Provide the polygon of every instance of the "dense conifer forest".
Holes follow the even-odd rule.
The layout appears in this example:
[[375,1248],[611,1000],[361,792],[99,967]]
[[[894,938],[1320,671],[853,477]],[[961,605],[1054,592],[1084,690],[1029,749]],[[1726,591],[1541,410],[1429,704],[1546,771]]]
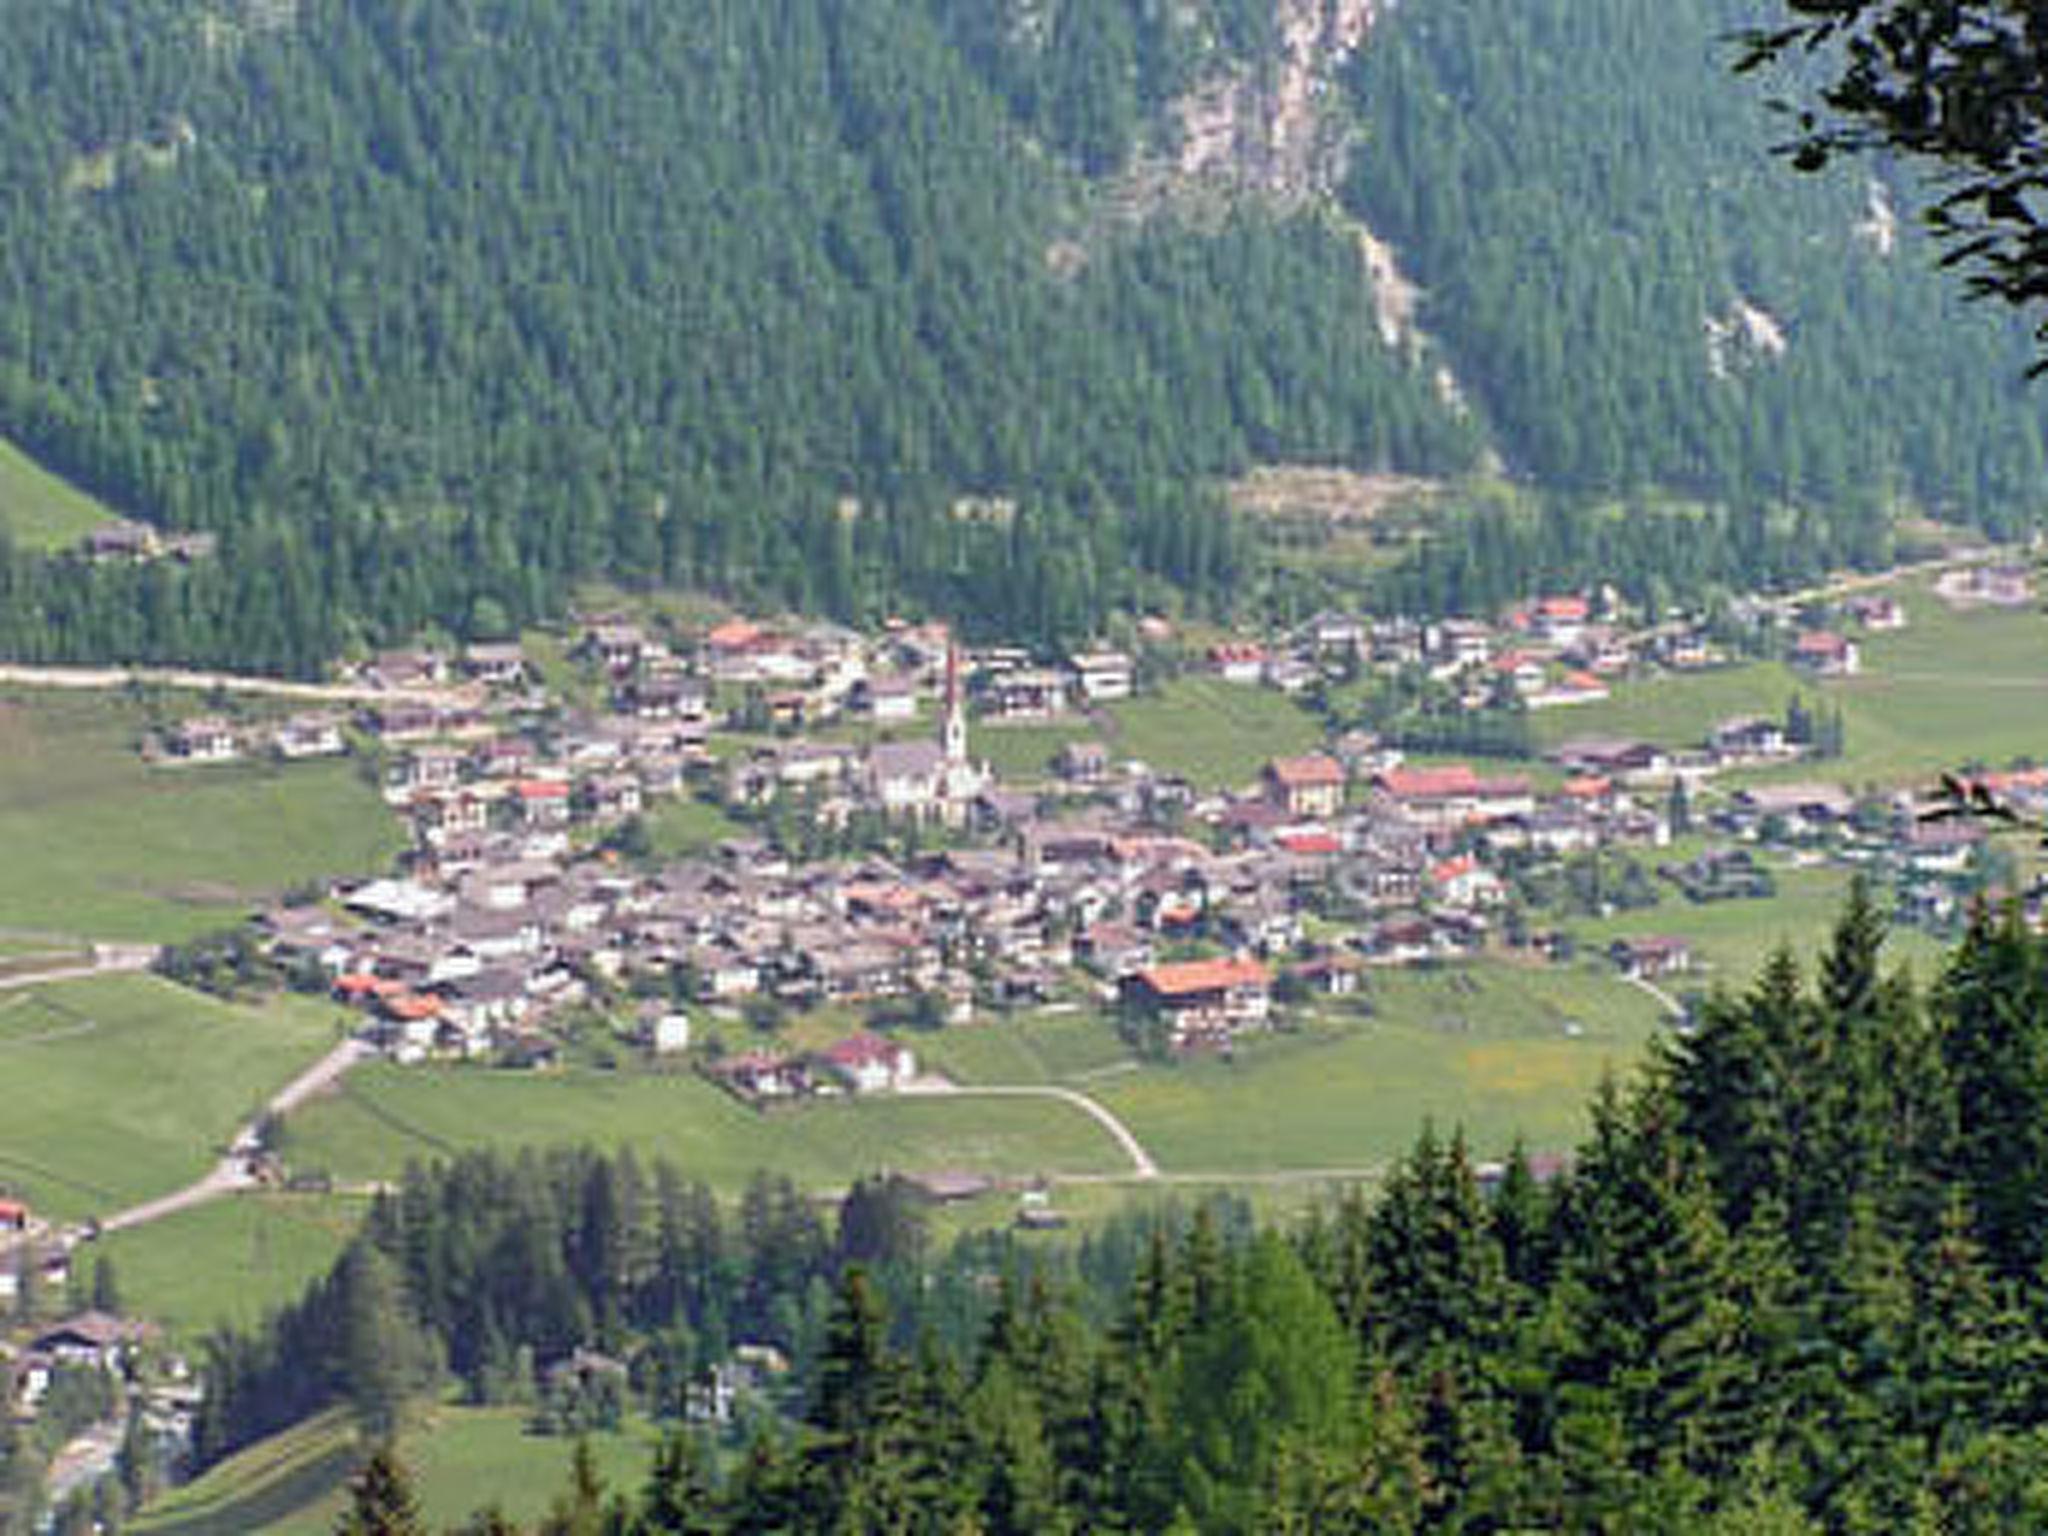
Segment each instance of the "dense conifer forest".
[[[2022,344],[1987,315],[1959,315],[1907,223],[1877,234],[1874,184],[1795,185],[1765,155],[1769,126],[1719,54],[1739,0],[1418,0],[1383,14],[1324,109],[1357,131],[1342,203],[1168,199],[1142,220],[1109,216],[1125,177],[1176,152],[1179,97],[1205,80],[1272,71],[1283,47],[1278,0],[1019,5],[1013,0],[446,0],[0,1],[0,431],[130,513],[222,536],[217,561],[102,567],[0,548],[0,654],[211,661],[310,672],[339,649],[437,627],[488,636],[558,607],[577,578],[678,585],[857,618],[908,605],[1026,640],[1072,639],[1140,601],[1225,611],[1247,599],[1249,550],[1215,491],[1220,476],[1281,459],[1457,475],[1496,452],[1511,473],[1575,498],[1675,489],[1789,548],[1878,560],[1901,497],[2008,531],[2031,518],[2042,460],[2040,405],[2021,394]],[[1391,240],[1422,289],[1423,351],[1385,343],[1349,208]],[[1470,406],[1446,399],[1436,362],[1449,362]]]
[[783,1187],[759,1181],[735,1219],[674,1174],[588,1153],[462,1160],[413,1173],[330,1276],[261,1334],[217,1340],[202,1450],[211,1456],[341,1398],[375,1430],[395,1420],[406,1397],[450,1381],[478,1401],[531,1391],[540,1368],[583,1345],[613,1351],[651,1412],[680,1419],[688,1382],[742,1338],[777,1344],[796,1361],[795,1416],[761,1416],[721,1453],[706,1434],[678,1427],[650,1488],[625,1490],[550,1529],[648,1532],[1469,1531],[1988,1532],[2039,1528],[2048,1515],[2047,1291],[2048,943],[2013,917],[1980,916],[1931,985],[1882,967],[1882,923],[1860,889],[1810,968],[1782,953],[1741,993],[1723,993],[1633,1081],[1602,1093],[1586,1141],[1554,1177],[1519,1155],[1484,1179],[1457,1133],[1428,1131],[1379,1187],[1286,1230],[1259,1230],[1229,1210],[1141,1230],[1128,1223],[1054,1256],[1002,1235],[927,1254],[915,1203],[891,1180],[857,1185],[831,1225]]

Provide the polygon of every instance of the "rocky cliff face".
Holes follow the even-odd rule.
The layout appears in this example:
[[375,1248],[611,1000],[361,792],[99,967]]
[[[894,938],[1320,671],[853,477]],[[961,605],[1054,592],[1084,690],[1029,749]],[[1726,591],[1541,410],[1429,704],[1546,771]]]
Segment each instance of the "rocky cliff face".
[[1335,77],[1367,38],[1380,0],[1274,0],[1278,46],[1275,56],[1237,65],[1203,82],[1173,105],[1174,141],[1159,159],[1173,180],[1293,199],[1329,192],[1342,168],[1343,130],[1335,107],[1338,91]]

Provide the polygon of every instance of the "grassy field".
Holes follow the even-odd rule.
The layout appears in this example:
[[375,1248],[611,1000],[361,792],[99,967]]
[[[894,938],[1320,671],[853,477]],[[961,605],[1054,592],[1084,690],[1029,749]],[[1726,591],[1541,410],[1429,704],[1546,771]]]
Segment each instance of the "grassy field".
[[678,796],[660,803],[644,817],[654,854],[660,859],[669,860],[692,856],[708,851],[724,839],[743,835],[748,829],[729,818],[716,806],[689,796]]
[[0,1179],[22,1191],[34,1206],[65,1219],[101,1214],[171,1191],[205,1172],[232,1131],[273,1091],[332,1044],[337,1011],[325,1005],[286,998],[259,1009],[231,1007],[149,977],[120,975],[0,994],[0,1076],[7,1083],[7,1110],[0,1118]]
[[277,767],[255,764],[173,770],[148,768],[133,749],[148,720],[142,706],[123,695],[63,695],[19,689],[0,695],[0,849],[0,925],[108,938],[170,940],[237,920],[250,904],[295,883],[323,875],[376,871],[386,866],[400,845],[400,826],[345,761]]
[[[1675,989],[1716,983],[1740,990],[1749,984],[1774,949],[1787,944],[1804,965],[1810,965],[1840,915],[1851,874],[1843,869],[1810,868],[1774,871],[1778,894],[1770,901],[1693,904],[1664,886],[1664,900],[1655,908],[1570,924],[1583,949],[1604,949],[1614,938],[1669,934],[1688,939],[1703,970],[1671,984]],[[1888,938],[1887,955],[1892,963],[1908,962],[1922,980],[1931,979],[1944,947],[1919,929],[1899,928]]]
[[159,1222],[106,1236],[89,1250],[112,1260],[124,1303],[184,1339],[200,1338],[217,1325],[253,1326],[268,1311],[297,1298],[309,1282],[327,1270],[359,1223],[368,1202],[352,1196],[244,1195],[191,1209]]
[[1061,750],[1071,742],[1090,739],[1106,739],[1104,731],[1088,720],[1079,719],[1057,724],[1035,725],[994,725],[977,722],[970,727],[971,755],[987,761],[1004,783],[1032,783],[1052,779],[1051,763]]
[[1331,1018],[1254,1045],[1229,1062],[1205,1058],[1103,1079],[1091,1089],[1172,1173],[1219,1173],[1362,1168],[1377,1165],[1407,1149],[1425,1121],[1464,1126],[1479,1150],[1497,1153],[1520,1135],[1534,1148],[1564,1148],[1581,1135],[1587,1101],[1605,1071],[1627,1071],[1657,1028],[1655,1003],[1613,977],[1588,969],[1553,970],[1480,963],[1441,970],[1376,972],[1368,987],[1371,1016]]
[[[339,1412],[330,1412],[252,1447],[209,1471],[204,1477],[163,1497],[127,1528],[143,1536],[325,1536],[345,1508],[345,1485],[361,1453],[353,1428]],[[401,1436],[398,1452],[414,1476],[427,1528],[448,1530],[482,1507],[495,1503],[515,1521],[532,1522],[544,1515],[553,1499],[566,1488],[572,1442],[527,1434],[520,1410],[442,1408]],[[652,1463],[652,1431],[632,1425],[619,1433],[594,1435],[590,1441],[600,1472],[612,1488],[637,1488]]]
[[1076,1008],[1068,1012],[1043,1011],[1011,1017],[985,1014],[972,1023],[912,1040],[922,1063],[965,1084],[1033,1084],[1069,1081],[1112,1068],[1131,1059],[1112,1024],[1093,1009]]
[[2048,757],[2048,617],[2031,608],[2013,611],[1955,610],[1917,583],[1898,592],[1910,616],[1905,630],[1859,636],[1864,666],[1860,676],[1818,683],[1774,662],[1624,682],[1602,703],[1538,713],[1533,724],[1543,745],[1586,735],[1634,736],[1669,746],[1697,746],[1716,721],[1739,714],[1780,715],[1794,692],[1843,710],[1847,751],[1840,761],[1778,769],[1768,777],[1816,777],[1853,784],[1917,781],[1969,759],[2000,765],[2017,756]]
[[26,548],[58,549],[77,544],[90,529],[115,515],[93,497],[44,469],[10,441],[0,437],[0,523],[16,543]]
[[1272,690],[1233,684],[1210,678],[1181,678],[1153,695],[1110,706],[1118,731],[1108,744],[1114,757],[1140,759],[1162,773],[1181,775],[1203,788],[1235,787],[1251,783],[1269,757],[1307,752],[1323,739],[1319,722],[1299,706]]
[[467,1147],[587,1143],[611,1148],[630,1144],[643,1158],[669,1158],[686,1174],[731,1192],[757,1169],[785,1172],[809,1187],[837,1190],[865,1172],[955,1169],[1016,1174],[1118,1171],[1124,1162],[1111,1140],[1082,1113],[1062,1104],[1032,1100],[951,1102],[929,1099],[833,1101],[759,1115],[696,1077],[571,1070],[550,1074],[370,1067],[352,1076],[344,1094],[313,1104],[293,1119],[288,1155],[294,1168],[322,1168],[346,1180],[391,1178],[410,1160]]

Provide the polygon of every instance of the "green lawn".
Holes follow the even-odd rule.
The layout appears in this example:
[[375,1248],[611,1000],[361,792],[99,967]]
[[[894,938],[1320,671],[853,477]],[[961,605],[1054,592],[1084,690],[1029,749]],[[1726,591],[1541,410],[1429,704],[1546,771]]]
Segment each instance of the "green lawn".
[[1485,963],[1439,970],[1375,972],[1368,985],[1371,1016],[1337,1015],[1251,1046],[1233,1062],[1197,1059],[1104,1079],[1091,1087],[1095,1096],[1122,1117],[1168,1172],[1184,1174],[1371,1168],[1405,1151],[1427,1119],[1444,1128],[1461,1124],[1482,1153],[1499,1152],[1520,1135],[1534,1148],[1563,1149],[1579,1139],[1589,1098],[1606,1071],[1627,1072],[1657,1029],[1657,1007],[1648,997],[1593,969],[1553,970]]
[[392,1178],[413,1158],[428,1158],[464,1147],[586,1143],[607,1147],[630,1145],[644,1158],[669,1158],[685,1173],[729,1192],[741,1187],[757,1168],[786,1173],[808,1187],[838,1190],[869,1171],[956,1169],[1015,1174],[1115,1171],[1124,1164],[1112,1141],[1087,1117],[1066,1105],[1044,1101],[897,1099],[825,1102],[760,1115],[694,1077],[575,1070],[540,1075],[473,1069],[403,1069],[375,1065],[353,1074],[344,1093],[309,1106],[292,1120],[288,1156],[295,1169],[324,1169],[345,1180]]
[[1179,678],[1155,694],[1109,707],[1118,729],[1108,743],[1114,757],[1140,759],[1162,773],[1181,775],[1203,788],[1236,787],[1252,782],[1268,758],[1311,751],[1323,739],[1320,723],[1304,709],[1272,690],[1228,683],[1211,678]]
[[11,442],[0,437],[0,523],[16,543],[27,548],[60,549],[76,544],[94,527],[109,520],[115,515],[95,498],[41,467]]
[[0,695],[0,848],[0,926],[126,939],[173,940],[239,920],[249,905],[290,885],[320,876],[374,872],[387,866],[401,844],[401,827],[347,762],[156,769],[143,764],[134,747],[149,722],[144,706],[124,695],[73,695],[14,689]]
[[687,796],[678,796],[659,803],[644,819],[655,856],[665,861],[705,853],[724,839],[744,835],[747,829],[727,816],[715,805]]
[[1105,739],[1105,733],[1089,720],[1082,719],[1056,724],[1034,725],[1001,725],[976,722],[970,727],[971,755],[988,761],[1002,782],[1027,784],[1052,779],[1052,760],[1071,742],[1092,739]]
[[908,1037],[922,1063],[965,1084],[1030,1084],[1062,1082],[1108,1069],[1131,1059],[1111,1022],[1094,1009],[1077,1007],[1072,1012],[1041,1012],[1011,1016],[984,1013],[975,1022],[927,1036]]
[[[128,1528],[144,1536],[240,1536],[261,1531],[276,1536],[325,1536],[345,1508],[345,1484],[362,1451],[345,1416],[332,1411],[255,1445],[209,1471],[204,1477],[163,1497]],[[530,1435],[520,1410],[441,1408],[402,1435],[398,1453],[413,1475],[426,1527],[448,1530],[487,1504],[497,1504],[514,1520],[531,1523],[544,1515],[554,1498],[566,1489],[572,1441]],[[647,1427],[630,1425],[619,1432],[589,1438],[601,1474],[612,1488],[638,1488],[652,1464],[653,1434]]]
[[[1569,924],[1583,949],[1603,949],[1615,938],[1668,934],[1689,939],[1703,969],[1691,977],[1675,979],[1667,985],[1674,990],[1717,983],[1738,990],[1747,986],[1773,951],[1785,944],[1809,968],[1841,912],[1851,877],[1844,869],[1810,868],[1773,871],[1778,893],[1769,901],[1732,901],[1694,905],[1660,882],[1664,900],[1655,908]],[[1892,963],[1908,962],[1922,981],[1932,979],[1944,946],[1918,929],[1901,928],[1888,939],[1887,954]]]
[[217,1325],[253,1326],[269,1311],[298,1298],[308,1283],[325,1273],[339,1255],[367,1208],[366,1201],[352,1196],[242,1195],[185,1211],[157,1223],[103,1237],[89,1251],[112,1260],[125,1306],[188,1340],[202,1337]]
[[1998,765],[2018,756],[2048,757],[2048,618],[2034,609],[1954,611],[1920,582],[1899,590],[1910,624],[1900,632],[1859,635],[1864,660],[1861,676],[1818,683],[1774,662],[1625,681],[1602,703],[1541,712],[1533,720],[1540,741],[1547,746],[1577,735],[1637,736],[1666,746],[1698,746],[1714,722],[1738,714],[1780,715],[1794,692],[1843,710],[1847,749],[1842,761],[1777,769],[1770,777],[1816,777],[1853,784],[1919,781],[1970,758]]
[[34,1206],[65,1219],[101,1214],[169,1192],[204,1173],[229,1135],[275,1090],[332,1044],[338,1012],[327,1005],[285,998],[260,1009],[232,1007],[150,977],[119,975],[0,994],[0,1073],[7,1085],[7,1111],[0,1119],[0,1179],[21,1190]]

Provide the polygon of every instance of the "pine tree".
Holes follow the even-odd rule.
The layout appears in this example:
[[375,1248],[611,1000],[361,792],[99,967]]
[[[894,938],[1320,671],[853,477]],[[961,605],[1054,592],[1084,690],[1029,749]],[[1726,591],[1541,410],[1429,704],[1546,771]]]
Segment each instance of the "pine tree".
[[379,1445],[349,1484],[349,1507],[336,1524],[336,1536],[426,1536],[426,1527],[420,1515],[409,1474],[389,1442]]

